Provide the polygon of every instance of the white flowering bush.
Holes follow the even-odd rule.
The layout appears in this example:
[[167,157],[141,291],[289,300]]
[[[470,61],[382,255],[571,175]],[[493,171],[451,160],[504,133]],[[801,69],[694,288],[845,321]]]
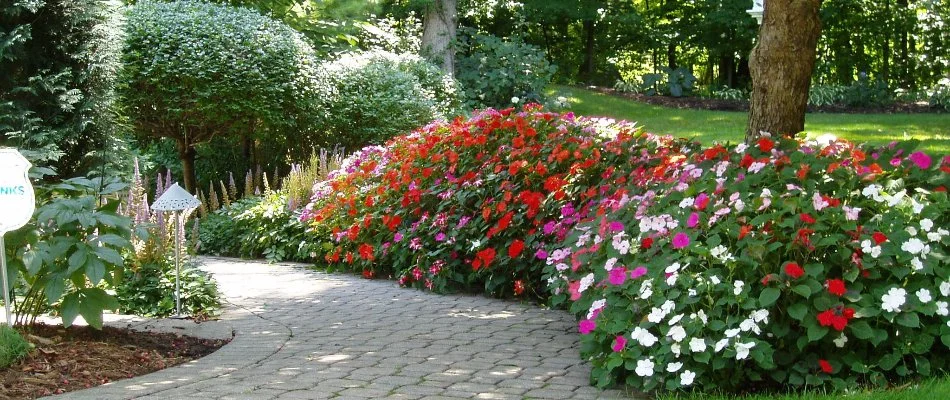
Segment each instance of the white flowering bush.
[[843,389],[863,385],[885,385],[907,379],[946,373],[950,341],[948,252],[950,211],[946,190],[950,178],[950,157],[936,160],[921,152],[913,152],[913,142],[867,150],[838,140],[824,145],[763,138],[751,146],[717,146],[693,153],[670,153],[660,162],[631,169],[631,183],[645,176],[672,176],[635,189],[612,189],[584,224],[578,224],[561,247],[548,253],[546,273],[555,304],[566,303],[578,317],[583,356],[593,364],[592,380],[599,386],[625,384],[645,389],[749,390],[805,386]]

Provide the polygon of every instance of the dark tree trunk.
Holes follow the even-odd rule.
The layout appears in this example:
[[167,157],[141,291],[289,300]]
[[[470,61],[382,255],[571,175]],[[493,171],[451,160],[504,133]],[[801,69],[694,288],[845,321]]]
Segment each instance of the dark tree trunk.
[[764,131],[775,135],[792,136],[804,130],[805,116],[809,86],[816,57],[816,47],[820,32],[819,8],[822,0],[768,0],[765,5],[764,20],[759,32],[759,37],[750,57],[750,69],[753,85],[751,96],[749,121],[745,140],[750,141]]
[[722,54],[719,59],[719,80],[721,84],[729,86],[731,88],[735,88],[737,85],[735,71],[735,60],[732,54]]
[[457,10],[457,0],[435,0],[426,10],[423,20],[423,35],[421,45],[424,54],[428,54],[442,69],[449,77],[454,77],[455,51],[452,44],[456,36]]
[[668,44],[667,49],[667,56],[668,66],[671,70],[675,70],[677,68],[676,49],[676,44]]
[[183,139],[176,140],[176,145],[182,165],[184,186],[189,193],[195,194],[197,185],[196,181],[195,164],[196,152],[192,144]]
[[584,50],[584,60],[581,67],[579,76],[581,81],[590,83],[593,76],[594,69],[595,39],[595,20],[583,20],[583,27],[585,39]]
[[894,21],[891,17],[890,6],[890,1],[885,1],[885,34],[883,40],[883,46],[882,59],[883,63],[882,70],[882,78],[886,83],[890,78],[890,64],[891,50],[890,46],[891,34],[893,30],[893,25]]

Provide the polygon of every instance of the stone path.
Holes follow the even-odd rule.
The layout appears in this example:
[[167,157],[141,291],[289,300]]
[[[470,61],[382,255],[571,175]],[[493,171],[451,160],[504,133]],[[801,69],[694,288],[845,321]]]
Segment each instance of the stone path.
[[236,335],[231,343],[209,356],[184,365],[109,385],[54,397],[85,399],[428,399],[581,399],[628,398],[632,395],[616,391],[602,391],[588,384],[589,369],[580,361],[575,323],[566,312],[477,296],[456,295],[446,296],[399,288],[391,281],[365,280],[355,276],[315,272],[298,265],[273,265],[229,259],[205,258],[203,268],[213,274],[228,305],[221,318],[232,326]]

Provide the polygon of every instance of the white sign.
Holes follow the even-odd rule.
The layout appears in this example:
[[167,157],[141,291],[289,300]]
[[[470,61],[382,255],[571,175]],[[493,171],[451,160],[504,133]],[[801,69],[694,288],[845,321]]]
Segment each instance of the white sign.
[[15,149],[0,148],[0,234],[20,228],[32,218],[35,208],[35,201],[33,188],[28,177],[28,171],[32,164]]

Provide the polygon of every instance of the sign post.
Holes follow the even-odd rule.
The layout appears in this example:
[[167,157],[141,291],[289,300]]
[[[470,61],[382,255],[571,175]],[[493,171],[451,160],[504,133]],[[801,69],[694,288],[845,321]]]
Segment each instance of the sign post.
[[32,165],[16,149],[0,148],[0,269],[2,269],[2,284],[7,326],[12,326],[13,319],[10,307],[10,287],[6,260],[4,236],[7,232],[20,228],[30,220],[35,210],[35,200],[33,188],[29,180],[28,171]]
[[176,250],[175,254],[176,264],[176,289],[175,293],[176,303],[176,317],[181,317],[180,296],[180,265],[181,253],[180,246],[182,239],[183,225],[181,211],[196,208],[201,204],[199,200],[182,188],[175,182],[154,202],[151,208],[157,211],[174,211],[175,221],[175,242]]

